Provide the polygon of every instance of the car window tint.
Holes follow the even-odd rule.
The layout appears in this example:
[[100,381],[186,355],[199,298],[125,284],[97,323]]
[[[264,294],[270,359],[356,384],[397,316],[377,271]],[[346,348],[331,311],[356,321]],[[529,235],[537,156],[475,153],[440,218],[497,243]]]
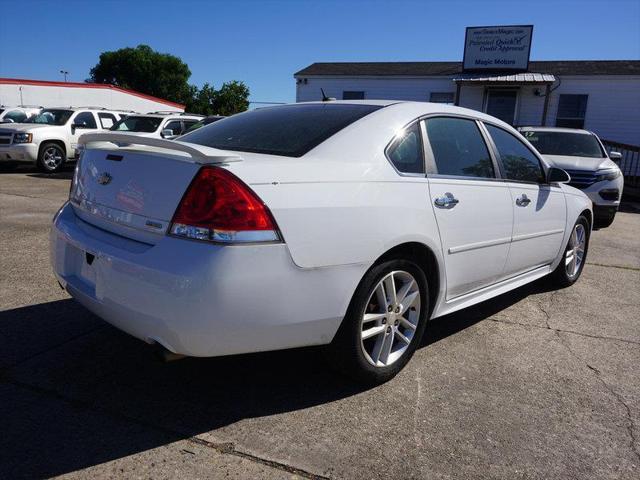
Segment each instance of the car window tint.
[[534,182],[544,182],[544,172],[538,159],[526,145],[512,134],[500,128],[487,124],[486,126],[495,144],[503,166],[505,171],[506,178],[512,180]]
[[167,123],[163,128],[163,131],[167,129],[171,130],[173,135],[180,135],[182,131],[182,126],[181,121],[177,120],[175,120]]
[[6,113],[3,119],[5,121],[10,119],[11,120],[15,123],[19,123],[24,121],[28,118],[26,114],[23,112],[19,110],[14,110]]
[[226,150],[252,152],[295,157],[300,157],[342,129],[382,107],[376,105],[339,103],[325,102],[327,103],[299,104],[261,108],[231,116],[185,135],[179,140]]
[[539,131],[530,130],[522,132],[522,135],[535,147],[537,151],[544,155],[554,155],[575,156],[597,158],[605,158],[605,153],[602,149],[598,140],[595,135],[582,133],[561,132],[547,131],[541,130]]
[[398,171],[405,173],[425,173],[422,140],[419,124],[417,123],[406,129],[396,137],[387,152],[389,158]]
[[444,117],[440,118],[432,118],[425,121],[427,133],[437,169],[437,173],[441,175],[448,175],[485,178],[494,178],[495,174],[492,161],[487,147],[475,121],[457,118]]
[[200,122],[193,120],[184,120],[183,122],[184,126],[184,130],[185,132],[189,130],[192,126]]
[[74,125],[80,125],[88,129],[93,129],[97,128],[97,124],[93,115],[91,112],[80,112],[76,117],[74,121]]

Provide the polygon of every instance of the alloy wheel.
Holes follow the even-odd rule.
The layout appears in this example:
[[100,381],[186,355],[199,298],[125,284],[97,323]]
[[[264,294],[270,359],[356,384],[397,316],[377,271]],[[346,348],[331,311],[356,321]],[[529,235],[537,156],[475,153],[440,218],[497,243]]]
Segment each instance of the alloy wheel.
[[56,147],[53,146],[46,148],[43,154],[43,163],[45,167],[49,170],[54,170],[58,168],[62,164],[63,160],[63,155],[60,149]]
[[409,346],[415,334],[420,316],[421,300],[419,284],[412,275],[405,271],[392,271],[381,279],[371,293],[361,320],[360,336],[362,352],[369,363],[377,367],[387,367],[400,359]]
[[586,243],[586,231],[584,227],[581,223],[577,223],[572,232],[568,248],[565,255],[565,266],[567,275],[571,278],[575,277],[578,273],[582,265],[585,253]]

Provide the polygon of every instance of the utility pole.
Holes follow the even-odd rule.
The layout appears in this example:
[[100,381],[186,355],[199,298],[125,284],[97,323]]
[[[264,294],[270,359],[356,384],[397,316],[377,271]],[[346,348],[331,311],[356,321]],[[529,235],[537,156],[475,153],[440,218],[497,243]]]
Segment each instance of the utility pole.
[[60,70],[60,75],[61,73],[64,77],[64,82],[67,82],[67,76],[69,75],[69,71],[64,70]]

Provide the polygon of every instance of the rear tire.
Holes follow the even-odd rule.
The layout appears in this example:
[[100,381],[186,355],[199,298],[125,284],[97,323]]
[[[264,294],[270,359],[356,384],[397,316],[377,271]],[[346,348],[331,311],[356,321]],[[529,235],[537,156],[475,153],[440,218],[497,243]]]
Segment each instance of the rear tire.
[[426,276],[422,269],[413,262],[402,259],[392,259],[376,265],[369,270],[360,283],[355,292],[343,321],[331,344],[324,349],[325,356],[333,368],[362,383],[369,384],[381,384],[393,378],[406,364],[411,358],[420,342],[426,325],[429,308],[428,286]]
[[65,164],[66,154],[65,149],[56,143],[44,143],[39,150],[37,165],[40,170],[46,173],[54,173],[60,171]]
[[557,287],[564,288],[573,285],[579,278],[586,262],[588,250],[590,231],[590,225],[588,220],[585,216],[581,215],[577,220],[573,228],[562,257],[562,259],[552,274],[552,280]]

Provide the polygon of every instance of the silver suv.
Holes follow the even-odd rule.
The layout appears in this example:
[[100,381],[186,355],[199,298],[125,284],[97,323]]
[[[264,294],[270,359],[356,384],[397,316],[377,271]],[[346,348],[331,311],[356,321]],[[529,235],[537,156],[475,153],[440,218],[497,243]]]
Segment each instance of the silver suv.
[[14,165],[18,163],[36,163],[41,170],[50,173],[60,170],[67,161],[77,157],[77,146],[78,138],[81,134],[91,130],[107,130],[120,120],[130,113],[94,107],[75,108],[71,107],[44,108],[36,115],[26,120],[22,123],[8,123],[0,125],[0,162],[5,165]]
[[587,130],[553,127],[524,127],[520,129],[524,137],[554,166],[564,169],[571,177],[570,185],[581,190],[591,199],[593,204],[594,224],[595,229],[608,227],[613,221],[620,204],[624,181],[621,171],[613,160],[620,160],[621,156],[619,152],[607,152],[597,135]]
[[112,131],[132,133],[136,134],[140,136],[171,139],[183,134],[191,127],[203,119],[203,115],[175,112],[152,112],[147,114],[139,114],[131,115],[115,124],[111,129]]

